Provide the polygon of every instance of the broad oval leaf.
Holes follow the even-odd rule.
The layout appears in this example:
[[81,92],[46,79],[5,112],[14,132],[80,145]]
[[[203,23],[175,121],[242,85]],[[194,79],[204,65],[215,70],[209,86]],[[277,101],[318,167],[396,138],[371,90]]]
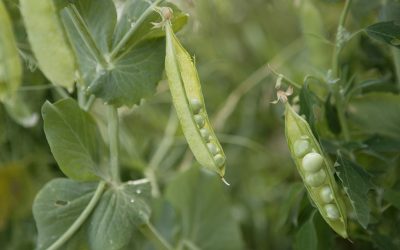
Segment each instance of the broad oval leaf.
[[16,42],[14,36],[12,24],[9,16],[4,4],[0,0],[0,101],[4,101],[8,99],[12,99],[21,83],[22,69],[17,47]]
[[203,173],[197,168],[192,168],[188,171],[182,173],[169,183],[166,193],[166,198],[177,211],[180,218],[180,229],[179,238],[196,247],[191,249],[213,250],[220,249],[225,249],[234,250],[245,249],[242,238],[240,233],[239,224],[235,221],[230,213],[230,205],[221,182],[210,175]]
[[103,161],[107,153],[105,146],[95,121],[88,113],[82,110],[74,100],[69,98],[57,102],[53,104],[46,102],[42,108],[42,112],[44,123],[44,130],[51,150],[59,166],[65,175],[73,179],[80,180],[93,180],[99,177],[107,178],[106,170],[103,169]]
[[386,22],[382,22],[376,23],[367,27],[365,30],[369,36],[380,41],[382,41],[390,45],[400,48],[400,25],[394,21],[390,21]]
[[151,188],[148,180],[144,179],[143,180],[131,181],[112,187],[105,192],[102,197],[91,218],[91,221],[88,229],[90,246],[94,249],[99,250],[118,250],[127,249],[132,238],[133,231],[141,225],[145,224],[149,221],[150,213],[150,208],[148,204],[151,194]]
[[[36,197],[33,206],[33,213],[38,230],[38,243],[37,248],[40,250],[46,249],[56,241],[60,236],[64,234],[79,216],[88,204],[92,197],[98,184],[97,182],[79,182],[69,179],[59,178],[51,181],[43,187]],[[79,249],[76,244],[83,244],[74,237],[80,237],[76,234],[72,239],[68,241],[64,247],[68,249]]]

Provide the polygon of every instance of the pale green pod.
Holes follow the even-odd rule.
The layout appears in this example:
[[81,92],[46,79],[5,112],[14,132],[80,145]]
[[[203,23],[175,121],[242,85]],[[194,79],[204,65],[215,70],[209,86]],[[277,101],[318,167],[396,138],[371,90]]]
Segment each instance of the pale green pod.
[[[166,40],[166,52],[165,67],[173,102],[184,134],[190,148],[197,161],[203,166],[217,172],[222,178],[225,173],[225,155],[219,142],[211,126],[204,104],[204,99],[202,93],[197,71],[191,57],[188,53],[182,46],[173,32],[169,21],[165,22]],[[212,142],[216,146],[218,154],[214,155],[214,149],[211,151],[207,145],[208,142]]]
[[72,89],[72,88],[77,77],[77,68],[73,50],[71,48],[61,22],[60,18],[53,0],[42,0],[38,1],[28,0],[20,0],[20,7],[31,47],[36,59],[37,59],[39,67],[44,74],[53,84]]
[[0,101],[6,102],[6,101],[14,99],[16,91],[20,85],[22,76],[22,70],[21,63],[15,38],[11,21],[7,11],[2,1],[0,1]]
[[306,154],[302,160],[302,167],[304,170],[304,171],[313,173],[319,171],[322,167],[324,161],[323,157],[319,154],[315,152],[311,152],[311,153]]
[[294,152],[297,157],[303,157],[303,156],[311,151],[311,149],[309,141],[306,139],[300,139],[294,142]]
[[[309,194],[309,196],[317,207],[324,220],[328,223],[333,230],[343,237],[347,239],[347,220],[346,207],[344,201],[344,197],[339,188],[334,177],[334,169],[332,163],[322,150],[318,142],[314,136],[308,124],[302,117],[297,114],[289,104],[286,104],[285,115],[285,133],[289,149],[298,171]],[[306,156],[302,157],[298,157],[294,150],[294,143],[305,138],[308,138],[311,152],[315,153],[321,156],[322,160],[318,172],[305,171],[303,167],[303,161]],[[332,200],[321,197],[321,193],[327,193],[326,188],[331,189]],[[315,166],[319,166],[319,156],[314,155],[312,158],[316,158],[317,164],[313,165],[313,170]],[[329,200],[329,204],[325,202]]]

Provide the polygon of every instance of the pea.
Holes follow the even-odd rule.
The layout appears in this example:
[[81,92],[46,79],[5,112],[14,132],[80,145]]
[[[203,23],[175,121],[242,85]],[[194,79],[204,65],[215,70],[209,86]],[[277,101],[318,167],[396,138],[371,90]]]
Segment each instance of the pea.
[[198,114],[201,111],[202,105],[199,99],[195,98],[193,98],[192,100],[191,98],[191,103],[190,103],[192,110],[194,114]]
[[321,168],[324,160],[323,158],[320,154],[313,152],[311,152],[304,156],[304,157],[302,160],[302,166],[305,171],[314,173],[315,172],[319,171]]
[[331,188],[328,186],[323,186],[325,187],[321,188],[320,193],[321,200],[326,203],[330,203],[331,202],[334,200],[333,194]]
[[328,204],[323,207],[325,208],[328,218],[333,220],[337,220],[340,216],[339,212],[337,208],[334,204]]
[[290,152],[299,173],[310,197],[313,201],[321,215],[333,230],[344,238],[348,238],[347,231],[347,212],[344,200],[345,196],[342,194],[334,176],[334,168],[328,157],[326,157],[319,143],[313,134],[311,129],[306,120],[297,114],[289,104],[286,104],[285,113],[285,133]]
[[205,123],[205,121],[202,115],[198,114],[196,115],[194,115],[194,119],[199,128],[200,128],[204,127]]
[[297,157],[303,157],[303,156],[311,151],[310,144],[308,140],[304,139],[300,139],[296,141],[295,140],[294,147],[294,152]]
[[42,0],[38,1],[26,0],[20,0],[20,6],[21,12],[25,25],[29,41],[33,52],[38,62],[39,67],[47,78],[54,84],[69,88],[72,88],[76,79],[77,67],[75,61],[74,53],[70,46],[55,6],[54,1],[50,0]]
[[[215,134],[209,121],[207,113],[204,107],[204,100],[197,71],[191,57],[178,40],[173,32],[170,21],[166,21],[164,24],[166,35],[166,49],[165,68],[173,103],[177,113],[182,129],[184,135],[192,152],[196,159],[201,165],[214,171],[219,174],[222,180],[225,173],[225,165],[226,159],[221,146]],[[167,13],[168,15],[164,16],[163,20],[168,20],[168,16],[172,13]]]
[[324,183],[326,178],[326,174],[322,169],[317,172],[306,175],[306,182],[312,187],[318,187]]

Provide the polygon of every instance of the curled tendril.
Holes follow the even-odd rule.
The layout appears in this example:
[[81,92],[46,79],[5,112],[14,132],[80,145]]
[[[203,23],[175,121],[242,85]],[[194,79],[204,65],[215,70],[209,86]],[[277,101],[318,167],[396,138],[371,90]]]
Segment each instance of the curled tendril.
[[172,20],[173,16],[173,10],[169,7],[155,7],[154,10],[158,13],[159,13],[162,19],[161,22],[152,22],[151,24],[153,25],[153,29],[162,28],[165,26],[166,22],[170,22]]

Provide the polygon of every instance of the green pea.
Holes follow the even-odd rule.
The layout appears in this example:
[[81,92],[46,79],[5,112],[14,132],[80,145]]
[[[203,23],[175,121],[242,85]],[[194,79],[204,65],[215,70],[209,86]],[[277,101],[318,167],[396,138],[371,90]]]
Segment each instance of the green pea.
[[315,173],[311,173],[306,175],[306,182],[312,187],[318,187],[324,183],[326,179],[326,174],[321,168],[321,170]]
[[194,119],[199,128],[200,128],[204,127],[205,123],[205,121],[202,115],[198,114],[196,115],[194,115]]
[[201,130],[200,128],[200,133],[203,139],[207,142],[211,141],[210,140],[210,133],[208,129],[206,128],[202,128]]
[[[173,103],[177,113],[182,129],[184,135],[192,152],[196,159],[201,165],[214,171],[219,174],[222,180],[225,173],[225,166],[226,158],[221,146],[213,130],[206,111],[204,107],[204,100],[198,74],[195,66],[191,57],[181,44],[173,32],[170,22],[165,22],[164,26],[166,34],[166,49],[165,68]],[[209,144],[212,138],[213,145]]]
[[295,140],[294,147],[294,152],[297,157],[303,157],[303,156],[311,151],[311,149],[309,141],[305,139],[300,139],[296,141]]
[[334,204],[328,204],[324,206],[326,213],[328,218],[333,220],[337,220],[340,216],[339,212],[337,208]]
[[214,160],[217,166],[220,167],[224,166],[225,162],[225,158],[220,154],[217,154],[214,156]]
[[209,143],[207,143],[208,148],[213,155],[216,155],[220,151],[216,144],[215,144],[211,142]]
[[323,157],[319,154],[314,152],[311,152],[304,156],[304,157],[302,160],[302,166],[305,171],[314,173],[320,170],[324,161]]
[[201,111],[202,105],[199,99],[195,98],[193,98],[192,100],[191,98],[190,106],[191,104],[191,108],[194,114],[198,114]]
[[321,200],[326,203],[329,203],[333,201],[334,199],[332,191],[330,187],[329,186],[325,186],[321,188],[320,193]]

